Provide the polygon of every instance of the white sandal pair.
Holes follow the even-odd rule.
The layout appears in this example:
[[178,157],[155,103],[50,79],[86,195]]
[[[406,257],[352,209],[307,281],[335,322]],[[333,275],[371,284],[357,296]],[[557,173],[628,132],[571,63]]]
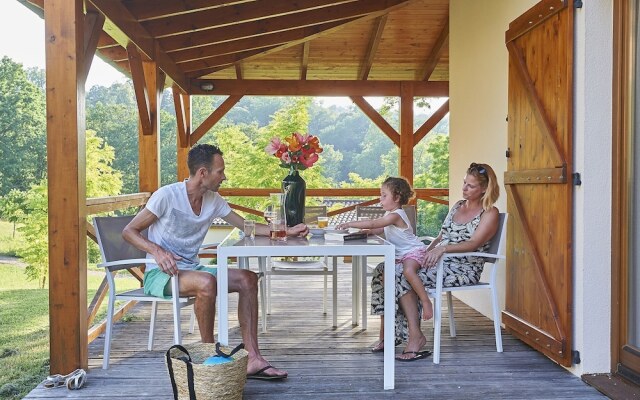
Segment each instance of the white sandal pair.
[[76,390],[81,389],[84,385],[86,381],[86,372],[82,369],[77,369],[71,373],[67,375],[61,375],[59,374],[48,376],[43,383],[43,386],[48,389],[61,387],[62,386],[66,386],[70,390]]

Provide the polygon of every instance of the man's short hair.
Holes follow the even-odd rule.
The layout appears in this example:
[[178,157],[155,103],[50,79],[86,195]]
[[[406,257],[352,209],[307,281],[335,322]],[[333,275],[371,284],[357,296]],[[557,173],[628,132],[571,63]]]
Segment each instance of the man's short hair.
[[191,177],[192,175],[193,177],[199,168],[203,167],[210,171],[213,161],[214,156],[217,154],[223,156],[222,151],[217,146],[209,144],[197,144],[189,151],[187,163]]

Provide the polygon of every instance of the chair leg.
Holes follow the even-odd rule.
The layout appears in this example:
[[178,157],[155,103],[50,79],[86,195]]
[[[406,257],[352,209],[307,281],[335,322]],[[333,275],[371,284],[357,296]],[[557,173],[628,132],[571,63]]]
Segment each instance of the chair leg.
[[[332,305],[333,309],[333,327],[337,329],[337,309],[338,305],[337,296],[337,274],[338,270],[337,263],[337,257],[333,257],[332,283],[333,299]],[[325,280],[327,278],[325,274]]]
[[262,321],[262,333],[267,333],[267,319],[266,292],[265,288],[266,286],[265,279],[266,281],[266,275],[263,274],[262,278],[259,281],[260,302]]
[[193,334],[195,326],[195,321],[196,317],[195,312],[195,305],[193,305],[191,309],[190,323],[189,332],[191,334]]
[[442,321],[441,322],[442,312],[441,308],[442,302],[441,296],[435,296],[434,322],[434,339],[433,364],[439,364],[440,360],[441,331],[441,327]]
[[107,313],[107,318],[105,332],[105,338],[103,356],[103,369],[108,369],[109,365],[109,360],[112,334],[113,316],[114,312],[115,300],[111,294],[109,297]]
[[157,301],[152,301],[151,315],[150,320],[150,325],[148,341],[148,350],[151,351],[153,350],[154,338],[156,322],[157,312]]
[[492,284],[491,289],[492,302],[494,325],[495,332],[496,346],[497,352],[503,352],[503,349],[501,332],[500,315],[498,299],[496,288]]
[[324,281],[323,300],[323,315],[326,315],[327,313],[327,278],[328,280],[327,274],[329,273],[327,267],[323,268],[324,274]]
[[454,316],[453,305],[452,294],[451,292],[447,292],[448,312],[449,321],[450,329],[450,336],[452,337],[456,337],[455,317]]

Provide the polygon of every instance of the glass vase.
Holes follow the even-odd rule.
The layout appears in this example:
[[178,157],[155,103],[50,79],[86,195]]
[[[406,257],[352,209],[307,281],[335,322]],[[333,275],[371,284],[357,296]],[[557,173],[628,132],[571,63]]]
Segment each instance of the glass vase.
[[306,183],[299,173],[298,169],[291,169],[288,175],[282,180],[282,189],[285,194],[285,206],[287,217],[287,226],[291,227],[303,222],[304,222],[306,189]]

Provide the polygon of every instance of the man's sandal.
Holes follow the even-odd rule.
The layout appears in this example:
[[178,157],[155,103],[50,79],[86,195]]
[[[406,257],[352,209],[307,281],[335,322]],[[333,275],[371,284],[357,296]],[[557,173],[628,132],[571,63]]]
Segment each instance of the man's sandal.
[[76,390],[81,389],[84,385],[86,381],[86,372],[82,369],[78,369],[67,375],[61,375],[59,374],[48,376],[43,383],[44,387],[49,389],[54,388],[65,386],[70,390]]

